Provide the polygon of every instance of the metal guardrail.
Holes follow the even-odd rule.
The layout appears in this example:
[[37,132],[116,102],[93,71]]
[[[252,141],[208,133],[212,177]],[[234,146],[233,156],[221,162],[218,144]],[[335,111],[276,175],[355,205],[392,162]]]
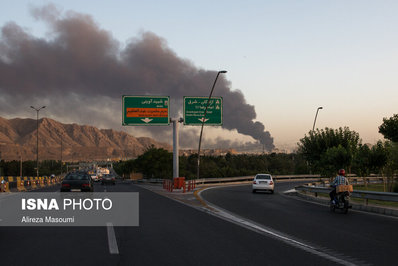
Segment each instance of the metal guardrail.
[[[376,200],[394,202],[398,202],[398,193],[383,192],[365,191],[358,190],[354,190],[350,195],[350,197],[355,198],[363,199],[366,200],[366,204],[368,199]],[[306,186],[299,186],[295,187],[295,189],[300,191],[304,191],[312,193],[327,193],[327,194],[331,191],[331,187],[326,187]]]
[[[217,183],[238,182],[251,181],[254,179],[254,175],[250,176],[236,177],[216,178],[212,178],[194,179],[187,179],[187,181],[193,181],[197,184],[206,184]],[[320,175],[273,175],[273,179],[276,180],[287,180],[308,179],[320,179]],[[141,182],[146,183],[162,183],[163,179],[152,178],[150,179],[144,179],[136,180],[136,182],[141,183]]]
[[[203,184],[214,183],[235,182],[251,181],[253,180],[255,175],[250,175],[252,176],[237,177],[217,178],[212,178],[196,179],[196,183]],[[320,179],[320,175],[272,175],[273,179],[276,180],[286,180],[305,179]]]
[[[192,179],[196,184],[212,184],[218,183],[241,182],[251,181],[254,179],[254,175],[249,176],[237,177],[214,178]],[[323,178],[319,175],[313,175],[308,174],[304,175],[272,175],[274,180],[278,181],[279,180],[290,180],[313,179],[318,179],[318,181],[322,181],[324,183],[328,183],[329,178]],[[365,179],[367,183],[383,182],[383,177],[364,177],[366,178],[353,176],[349,177],[350,183],[355,184],[359,184],[364,182]],[[134,182],[143,183],[163,183],[163,179],[155,178],[148,179],[143,179],[137,180]]]

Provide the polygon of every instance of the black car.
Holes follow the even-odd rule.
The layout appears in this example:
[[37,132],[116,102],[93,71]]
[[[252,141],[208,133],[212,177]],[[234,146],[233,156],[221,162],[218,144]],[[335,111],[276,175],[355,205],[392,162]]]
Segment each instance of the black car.
[[71,172],[66,175],[61,184],[61,192],[85,191],[92,192],[93,192],[94,188],[93,182],[90,175],[89,175],[85,172]]
[[102,176],[101,183],[103,185],[107,183],[115,185],[116,184],[116,180],[114,175],[110,174],[106,174]]

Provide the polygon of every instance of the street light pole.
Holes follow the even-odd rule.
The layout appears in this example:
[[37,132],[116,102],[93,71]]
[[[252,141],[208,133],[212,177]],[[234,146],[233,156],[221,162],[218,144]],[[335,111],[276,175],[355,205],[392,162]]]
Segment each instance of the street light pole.
[[39,108],[36,108],[32,106],[29,106],[37,112],[37,141],[36,158],[36,169],[37,177],[39,177],[39,167],[38,158],[39,150],[38,146],[39,142],[39,111],[47,106],[43,106]]
[[23,166],[22,161],[22,150],[21,145],[17,145],[19,146],[20,156],[20,176],[22,180],[22,175],[23,171],[22,173]]
[[62,177],[62,171],[63,169],[62,170],[63,162],[62,164],[63,158],[62,159],[63,151],[63,135],[61,135],[61,169],[60,174]]
[[316,116],[315,117],[312,131],[314,131],[316,121],[318,113],[320,109],[323,109],[323,107],[318,107],[316,112]]
[[201,178],[200,177],[200,155],[201,143],[203,131],[204,125],[208,107],[216,84],[218,78],[220,74],[223,74],[228,72],[224,70],[220,70],[222,71],[218,71],[218,72],[215,79],[209,96],[206,106],[203,118],[202,117],[202,122],[200,135],[198,149],[197,169],[197,179]]

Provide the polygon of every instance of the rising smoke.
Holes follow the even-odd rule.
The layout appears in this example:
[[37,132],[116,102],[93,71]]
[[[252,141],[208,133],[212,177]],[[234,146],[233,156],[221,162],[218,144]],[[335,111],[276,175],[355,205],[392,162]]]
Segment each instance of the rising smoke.
[[[49,106],[46,116],[66,122],[74,122],[90,124],[96,126],[117,129],[121,127],[121,95],[166,95],[171,97],[171,109],[172,117],[180,117],[182,113],[182,96],[207,96],[217,71],[209,71],[197,68],[190,61],[179,58],[167,45],[165,40],[150,32],[144,32],[138,37],[130,40],[124,47],[112,37],[111,33],[100,28],[90,16],[72,12],[63,13],[50,5],[32,10],[32,16],[46,22],[50,30],[48,38],[36,38],[15,23],[10,22],[2,27],[0,43],[0,112],[9,116],[30,114],[29,106],[36,104]],[[241,133],[252,137],[263,145],[267,151],[274,148],[273,139],[262,123],[253,121],[256,117],[254,106],[247,104],[241,91],[230,90],[231,84],[221,75],[218,80],[215,95],[223,97],[224,102],[223,119],[224,123],[223,128]],[[170,135],[170,127],[141,127],[137,130],[146,131],[162,142],[165,135]],[[188,128],[181,131],[182,144],[197,143],[197,128]]]

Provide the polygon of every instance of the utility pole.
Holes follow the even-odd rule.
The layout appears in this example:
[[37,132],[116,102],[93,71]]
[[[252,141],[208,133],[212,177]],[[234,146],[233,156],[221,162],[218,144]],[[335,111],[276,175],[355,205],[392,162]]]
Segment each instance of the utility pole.
[[173,125],[173,178],[175,178],[179,177],[179,140],[178,123],[179,123],[183,122],[183,118],[179,118],[181,119],[170,119],[170,123],[171,121]]

